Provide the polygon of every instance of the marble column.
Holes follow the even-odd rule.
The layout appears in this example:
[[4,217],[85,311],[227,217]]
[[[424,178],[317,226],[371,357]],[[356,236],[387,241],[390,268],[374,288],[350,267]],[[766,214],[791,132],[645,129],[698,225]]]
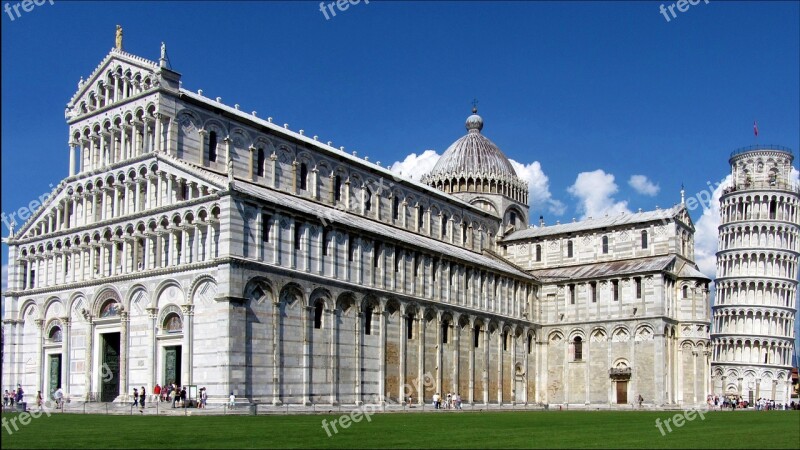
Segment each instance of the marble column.
[[272,404],[276,406],[282,404],[280,395],[281,381],[282,383],[281,374],[282,361],[280,335],[280,329],[281,301],[273,302],[272,327],[272,360],[273,380],[272,378],[273,397]]
[[146,355],[149,366],[148,377],[149,385],[152,389],[158,381],[157,370],[157,342],[156,338],[157,330],[157,320],[158,308],[152,307],[148,307],[146,310],[148,314],[147,347],[147,351]]
[[120,326],[121,330],[120,337],[120,364],[119,369],[120,373],[119,394],[122,398],[123,401],[127,400],[128,388],[128,371],[129,327],[130,319],[128,311],[122,311],[120,314]]
[[193,328],[194,304],[187,304],[181,306],[183,317],[182,369],[182,384],[193,385],[193,344],[194,340],[193,335]]

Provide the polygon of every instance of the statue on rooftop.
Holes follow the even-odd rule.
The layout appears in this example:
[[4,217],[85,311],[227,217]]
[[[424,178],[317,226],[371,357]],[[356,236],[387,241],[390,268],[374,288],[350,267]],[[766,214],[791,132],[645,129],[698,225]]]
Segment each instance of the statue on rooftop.
[[122,50],[123,34],[123,29],[120,25],[116,25],[116,27],[115,46],[117,50]]

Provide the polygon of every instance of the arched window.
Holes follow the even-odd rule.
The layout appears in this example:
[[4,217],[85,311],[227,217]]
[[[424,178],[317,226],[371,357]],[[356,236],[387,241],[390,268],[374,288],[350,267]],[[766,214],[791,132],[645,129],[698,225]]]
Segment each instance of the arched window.
[[641,233],[641,248],[643,249],[647,249],[648,247],[648,232],[644,229]]
[[413,339],[413,328],[414,318],[413,314],[410,314],[410,315],[406,317],[406,339],[409,340]]
[[103,305],[100,311],[100,318],[105,318],[118,317],[120,312],[120,305],[114,300],[108,300]]
[[684,285],[682,288],[682,298],[688,298],[688,286]]
[[334,201],[341,201],[342,181],[341,176],[337,174],[334,178],[334,184],[333,188],[334,192]]
[[323,303],[320,299],[315,303],[314,310],[314,329],[321,329],[322,325],[323,307]]
[[178,333],[182,332],[182,320],[179,314],[174,312],[168,314],[165,318],[163,324],[163,330],[167,333],[171,334]]
[[371,335],[371,327],[373,312],[373,307],[368,305],[365,309],[364,314],[364,331],[365,335]]
[[441,329],[442,337],[442,344],[444,344],[448,343],[448,339],[449,323],[447,320],[443,320],[442,323],[442,331]]
[[48,337],[53,343],[62,342],[63,338],[63,336],[62,331],[60,327],[53,327],[50,332]]
[[608,252],[608,238],[607,236],[603,236],[602,239],[602,252],[603,254],[607,254]]
[[371,189],[366,188],[364,191],[364,198],[365,196],[364,204],[364,208],[365,212],[367,212],[371,211],[372,199],[372,194],[370,190]]
[[516,213],[515,211],[511,211],[510,213],[510,217],[509,221],[510,225],[515,226],[516,226]]
[[570,304],[574,305],[576,302],[576,288],[574,284],[571,284],[567,287],[569,288],[569,292]]
[[573,243],[570,239],[567,243],[567,256],[568,258],[572,258],[573,256]]
[[581,361],[582,359],[582,338],[576,336],[573,341],[574,349],[574,361]]
[[400,200],[398,196],[394,194],[392,205],[392,219],[396,221],[399,217],[399,206]]
[[306,190],[307,188],[307,183],[308,171],[307,164],[305,163],[301,163],[300,165],[299,184],[299,189],[302,190]]
[[771,220],[776,220],[777,203],[775,199],[772,199],[769,205],[769,219]]
[[209,162],[216,162],[217,158],[217,135],[216,131],[211,131],[209,134],[209,143],[208,154]]
[[542,248],[540,244],[537,244],[536,247],[536,260],[537,262],[541,262],[542,258]]
[[299,223],[295,223],[294,234],[294,246],[295,250],[300,250],[301,248],[302,232],[302,224],[298,222]]
[[265,153],[263,148],[258,148],[257,151],[257,163],[256,161],[257,166],[256,170],[257,172],[257,176],[262,177],[264,176],[265,166]]
[[447,235],[447,228],[448,216],[445,214],[442,215],[441,224],[441,234],[442,238],[446,237]]

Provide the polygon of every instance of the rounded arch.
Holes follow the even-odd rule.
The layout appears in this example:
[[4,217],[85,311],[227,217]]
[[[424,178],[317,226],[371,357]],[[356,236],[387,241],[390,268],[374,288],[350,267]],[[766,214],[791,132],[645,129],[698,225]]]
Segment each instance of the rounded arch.
[[279,300],[282,303],[286,304],[287,306],[295,303],[295,301],[300,301],[302,305],[307,305],[306,298],[303,290],[297,283],[293,282],[288,282],[280,289]]
[[308,301],[307,306],[311,307],[315,306],[317,301],[322,301],[324,309],[333,309],[333,298],[331,293],[327,288],[319,287],[314,289],[308,297]]
[[186,303],[185,295],[180,283],[173,279],[168,279],[163,281],[155,288],[153,299],[154,303],[154,307],[161,308],[163,304],[171,303],[180,304]]
[[42,319],[40,309],[36,302],[32,299],[28,299],[20,306],[18,320],[24,321],[26,315],[28,315],[28,311],[32,310],[36,316],[35,319]]
[[43,313],[42,318],[54,318],[62,316],[64,312],[64,305],[61,299],[56,296],[52,296],[46,300],[42,308]]
[[[205,274],[201,274],[193,279],[190,285],[189,290],[189,303],[196,303],[195,300],[198,295],[204,295],[207,291],[199,290],[204,288],[203,283],[209,283],[213,285],[214,291],[214,296],[216,293],[217,283],[215,278],[213,276]],[[266,281],[266,278],[260,277],[255,277],[262,279]],[[249,279],[248,283],[252,280],[256,278],[254,278],[250,280]],[[270,290],[272,287],[270,283]]]
[[147,308],[152,307],[151,302],[147,288],[142,283],[137,283],[130,287],[125,302],[127,310],[133,312],[140,314],[146,311]]
[[580,328],[572,328],[568,334],[569,340],[571,343],[576,337],[580,337],[584,342],[586,340],[586,336],[584,330]]
[[106,303],[110,300],[112,300],[119,304],[119,308],[124,307],[122,297],[116,287],[112,286],[106,286],[101,288],[95,296],[92,307],[92,315],[95,317],[101,317],[101,310]]

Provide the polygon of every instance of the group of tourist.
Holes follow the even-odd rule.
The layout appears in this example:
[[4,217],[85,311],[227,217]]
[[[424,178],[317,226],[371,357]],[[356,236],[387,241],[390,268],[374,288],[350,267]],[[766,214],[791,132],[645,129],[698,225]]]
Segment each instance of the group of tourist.
[[746,400],[739,396],[722,397],[716,396],[708,396],[707,401],[709,408],[713,410],[732,409],[730,410],[743,409],[753,407],[757,410],[761,411],[772,410],[787,410],[800,409],[800,403],[796,404],[793,400],[790,404],[777,403],[773,400],[762,398],[757,399],[752,405]]
[[18,383],[17,389],[7,390],[4,391],[3,400],[3,408],[13,408],[15,403],[21,403],[23,400],[24,392],[21,386]]
[[433,397],[433,405],[435,409],[456,410],[462,410],[462,403],[460,395],[456,393],[449,393],[449,391],[443,400],[439,393],[435,393]]
[[[187,401],[187,393],[186,386],[180,386],[173,382],[168,383],[170,384],[165,383],[163,387],[159,384],[156,384],[153,390],[153,396],[161,402],[172,402],[172,408],[185,408],[191,405]],[[199,389],[197,407],[205,409],[207,401],[207,391],[205,387]],[[144,402],[144,388],[143,386],[140,395],[140,402]],[[136,405],[136,389],[134,389],[134,405]]]

